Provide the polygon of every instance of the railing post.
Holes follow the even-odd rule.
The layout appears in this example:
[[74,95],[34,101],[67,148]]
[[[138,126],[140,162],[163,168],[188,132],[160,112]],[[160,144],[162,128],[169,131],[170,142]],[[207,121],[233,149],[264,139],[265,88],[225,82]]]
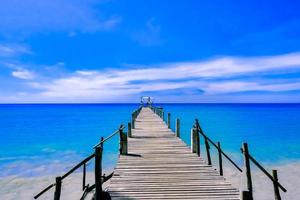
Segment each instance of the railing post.
[[83,179],[82,186],[82,190],[85,190],[86,184],[86,163],[84,163],[83,166]]
[[195,119],[195,122],[193,127],[195,128],[197,139],[197,152],[199,153],[197,153],[200,158],[200,153],[201,155],[200,150],[200,140],[201,136],[200,131],[201,130],[198,119]]
[[119,130],[120,138],[120,155],[125,155],[129,152],[128,151],[127,136],[126,135],[123,131],[122,126],[121,126]]
[[278,185],[278,181],[277,170],[272,170],[273,179],[277,182],[273,182],[274,188],[274,190],[275,200],[281,200],[281,198]]
[[160,116],[163,120],[164,116],[164,112],[162,107],[160,110]]
[[207,137],[205,137],[205,144],[207,156],[208,165],[212,165],[210,153],[210,147]]
[[172,114],[168,113],[167,123],[169,130],[171,126],[171,115]]
[[56,177],[56,183],[55,187],[54,200],[59,200],[60,199],[61,191],[62,178],[59,176],[60,177]]
[[196,128],[194,126],[191,130],[191,151],[192,153],[196,153],[199,157],[200,155],[200,145],[199,136]]
[[103,195],[102,194],[102,156],[103,146],[101,145],[102,146],[97,146],[95,149],[95,200],[101,200]]
[[243,147],[244,161],[245,168],[246,172],[247,182],[247,188],[249,192],[249,200],[253,200],[253,190],[252,185],[251,172],[249,156],[248,146],[247,143],[243,143]]
[[128,137],[131,138],[132,137],[132,133],[131,124],[129,121],[128,126]]
[[219,172],[222,177],[223,175],[223,170],[222,157],[221,146],[219,141],[217,144],[218,145],[218,149],[219,163]]
[[133,130],[135,127],[135,117],[133,112],[132,115],[132,121],[131,119],[132,123],[131,121],[132,125]]
[[177,137],[180,137],[180,119],[178,118],[176,119],[176,123],[175,132]]
[[240,199],[243,200],[251,200],[250,192],[248,191],[241,191]]

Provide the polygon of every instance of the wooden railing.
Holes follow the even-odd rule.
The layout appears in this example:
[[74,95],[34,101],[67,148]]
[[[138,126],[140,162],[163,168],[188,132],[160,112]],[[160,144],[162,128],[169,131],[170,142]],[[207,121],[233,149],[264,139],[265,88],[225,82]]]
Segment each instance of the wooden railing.
[[149,106],[150,109],[161,118],[164,120],[164,112],[162,107],[152,106],[153,105]]
[[[206,156],[208,165],[212,165],[210,150],[211,145],[217,149],[218,155],[219,174],[223,177],[223,157],[225,157],[238,171],[242,173],[243,171],[236,162],[235,162],[222,150],[220,142],[215,143],[205,134],[200,125],[198,119],[195,119],[195,122],[191,131],[191,151],[199,156],[200,156],[200,137],[203,136],[206,153]],[[249,153],[248,147],[247,143],[243,143],[243,147],[241,150],[244,156],[244,167],[246,176],[247,184],[247,191],[241,191],[241,200],[253,200],[253,193],[250,164],[250,161],[256,166],[272,181],[274,189],[274,200],[281,200],[280,192],[279,189],[283,191],[283,192],[287,192],[286,188],[285,188],[279,183],[278,179],[277,170],[272,169],[272,175]],[[175,126],[175,133],[177,137],[180,137],[180,120],[176,117]],[[162,114],[164,109],[151,106],[151,108],[157,115],[161,117],[161,112]],[[171,127],[171,115],[172,114],[168,113],[166,123],[169,129]]]
[[[222,150],[220,142],[215,143],[205,134],[200,125],[198,120],[197,118],[191,132],[196,132],[198,136],[199,135],[196,139],[199,140],[199,142],[197,141],[195,142],[198,144],[200,144],[200,139],[201,134],[204,138],[204,142],[207,156],[207,161],[208,165],[212,165],[211,157],[210,152],[210,144],[212,144],[214,148],[215,147],[218,152],[219,164],[219,171],[220,175],[223,175],[223,167],[222,156],[224,156],[238,171],[242,172],[242,170],[226,153]],[[200,155],[200,146],[201,145],[196,149],[199,150],[198,155]]]
[[[54,200],[59,200],[61,195],[61,191],[63,180],[75,171],[81,167],[82,167],[83,171],[82,186],[83,193],[80,199],[84,199],[85,196],[90,192],[95,189],[95,200],[105,199],[106,193],[102,189],[102,184],[108,180],[112,177],[113,173],[107,176],[102,175],[102,158],[104,143],[111,138],[119,133],[120,143],[120,148],[119,150],[121,155],[127,154],[127,136],[125,132],[124,133],[125,126],[121,125],[118,130],[117,130],[107,137],[105,139],[102,137],[100,142],[94,146],[94,153],[88,156],[76,165],[66,173],[64,175],[56,177],[55,182],[51,184],[44,189],[36,195],[35,194],[34,199],[38,198],[53,187],[55,187]],[[94,170],[95,180],[95,184],[92,185],[86,184],[86,169],[87,163],[93,159],[94,157],[95,163]]]
[[[280,191],[279,193],[279,188],[284,192],[288,191],[278,182],[277,171],[278,170],[273,170],[273,176],[269,174],[266,169],[262,167],[262,165],[257,162],[250,154],[248,150],[248,146],[247,143],[243,143],[243,147],[241,150],[244,155],[244,167],[247,180],[247,191],[242,191],[241,194],[241,199],[244,200],[253,200],[253,192],[251,174],[250,165],[250,161],[251,161],[273,182],[274,190],[274,194],[275,200],[281,200]],[[207,161],[209,165],[213,165],[212,164],[210,153],[210,145],[208,144],[211,144],[216,148],[218,152],[219,168],[220,175],[223,175],[222,155],[237,169],[242,173],[242,169],[226,154],[224,152],[221,148],[220,142],[214,143],[203,131],[199,123],[198,119],[196,119],[195,122],[193,129],[196,129],[199,134],[198,140],[199,140],[201,135],[204,137],[204,142],[206,150],[207,156]],[[195,143],[200,144],[200,140]],[[200,150],[200,146],[198,149]],[[199,151],[198,155],[200,155]]]
[[139,108],[134,111],[133,110],[132,117],[130,127],[132,127],[134,130],[135,126],[135,121],[141,110],[143,106],[140,106]]
[[241,149],[242,154],[243,152],[244,158],[244,163],[246,172],[247,182],[247,191],[243,191],[242,197],[246,200],[253,200],[253,191],[251,173],[250,162],[251,162],[263,172],[272,182],[273,183],[275,200],[281,200],[281,198],[279,188],[284,192],[287,192],[286,188],[283,187],[282,184],[279,183],[277,174],[277,170],[272,169],[272,175],[249,153],[248,145],[247,143],[243,143],[243,147]]

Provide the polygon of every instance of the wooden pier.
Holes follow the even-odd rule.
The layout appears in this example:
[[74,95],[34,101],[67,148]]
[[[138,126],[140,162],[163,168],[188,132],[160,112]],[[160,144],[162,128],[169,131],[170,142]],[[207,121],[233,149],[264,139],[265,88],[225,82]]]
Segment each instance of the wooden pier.
[[239,199],[239,191],[233,187],[215,170],[196,154],[191,152],[191,149],[169,129],[167,124],[149,108],[143,108],[137,117],[135,123],[135,127],[132,131],[132,137],[128,139],[128,155],[120,155],[119,160],[115,169],[114,174],[109,185],[108,191],[112,199],[226,199],[230,200]]
[[[33,197],[36,199],[48,191],[54,188],[54,200],[61,200],[62,186],[64,179],[81,169],[83,174],[82,179],[82,196],[78,199],[82,200],[86,199],[89,193],[93,193],[93,200],[125,199],[129,200],[142,199],[186,199],[221,200],[254,200],[253,192],[250,163],[254,165],[270,179],[273,184],[274,190],[274,200],[281,200],[280,191],[286,192],[287,190],[280,184],[276,170],[272,170],[272,174],[267,171],[250,153],[247,143],[243,143],[241,150],[244,160],[244,165],[243,170],[222,150],[220,141],[216,143],[205,134],[200,125],[197,118],[191,130],[191,145],[189,148],[180,138],[180,119],[175,119],[175,133],[171,129],[171,113],[166,114],[167,118],[166,120],[163,108],[152,106],[152,101],[148,97],[148,102],[146,106],[141,106],[131,114],[131,120],[128,124],[127,129],[127,133],[125,132],[126,126],[122,125],[114,132],[105,138],[101,137],[100,142],[93,147],[93,152],[64,174],[55,178],[55,182],[50,184]],[[102,154],[105,147],[105,142],[119,134],[119,160],[113,172],[108,175],[103,174],[102,169],[102,165],[105,161]],[[234,168],[240,172],[244,172],[247,187],[244,191],[240,191],[227,182],[223,176],[223,158],[227,160]],[[94,184],[86,183],[86,166],[92,161],[94,161]],[[212,162],[210,152],[211,147],[216,148],[218,155],[218,171],[212,168]],[[202,149],[200,154],[200,140],[204,142],[205,150]],[[109,180],[111,180],[106,189],[103,184]],[[203,160],[203,151],[206,155],[207,160]]]

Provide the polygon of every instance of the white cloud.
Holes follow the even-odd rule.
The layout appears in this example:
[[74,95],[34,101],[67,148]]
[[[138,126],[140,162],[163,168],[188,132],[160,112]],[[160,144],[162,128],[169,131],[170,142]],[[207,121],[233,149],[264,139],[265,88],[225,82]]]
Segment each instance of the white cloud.
[[[30,97],[30,93],[25,91],[27,93],[22,98],[27,95],[29,99],[36,99],[37,101],[74,102],[89,102],[94,101],[107,102],[119,99],[134,99],[144,93],[159,94],[159,98],[164,99],[168,99],[168,95],[185,101],[191,96],[184,95],[194,95],[206,100],[208,96],[216,98],[221,95],[227,95],[227,100],[231,93],[258,92],[265,94],[272,93],[277,94],[281,92],[300,90],[300,75],[295,75],[293,79],[287,78],[267,78],[260,76],[263,74],[271,74],[279,76],[288,73],[300,73],[300,53],[293,53],[284,55],[248,58],[222,57],[205,61],[192,62],[170,63],[161,64],[150,66],[137,66],[126,69],[86,70],[80,70],[70,73],[60,74],[60,78],[54,78],[53,74],[45,79],[40,78],[27,83],[34,92],[34,96]],[[35,73],[22,69],[13,72],[13,76],[24,79],[34,79]]]
[[12,72],[12,76],[13,76],[20,79],[30,80],[34,78],[35,77],[35,73],[31,71],[24,69],[17,69],[17,70]]
[[223,82],[215,82],[207,85],[206,89],[207,93],[211,94],[232,93],[238,92],[255,91],[280,92],[297,90],[300,90],[300,82],[284,83],[279,83],[267,82],[267,83],[240,81],[225,81]]
[[98,99],[119,97],[123,95],[130,95],[139,94],[145,92],[151,92],[168,90],[185,89],[196,90],[194,89],[204,90],[206,94],[223,94],[235,92],[256,91],[278,92],[282,91],[299,90],[300,84],[293,82],[277,82],[274,80],[216,80],[216,78],[233,77],[252,74],[254,78],[259,74],[271,72],[282,73],[282,70],[288,71],[296,69],[300,70],[300,53],[290,54],[270,57],[250,58],[241,58],[225,57],[207,61],[199,62],[194,62],[161,64],[156,66],[146,67],[136,66],[136,69],[118,70],[80,70],[61,78],[52,80],[51,82],[35,84],[35,88],[42,90],[41,95],[45,97],[54,98],[61,98]]
[[101,23],[101,27],[98,27],[106,30],[114,29],[121,21],[121,17],[116,16],[112,16],[112,17],[106,20]]
[[155,80],[166,79],[173,80],[191,78],[212,78],[229,77],[254,73],[273,72],[277,72],[280,70],[287,70],[300,69],[300,53],[293,53],[295,54],[290,54],[275,56],[264,57],[250,58],[244,58],[224,57],[211,60],[207,61],[174,63],[162,64],[150,67],[145,65],[143,69],[142,66],[137,66],[136,65],[137,69],[130,70],[116,71],[114,73],[115,76],[124,77],[129,80],[134,80],[138,77],[142,80]]
[[0,57],[12,57],[24,54],[30,54],[32,53],[28,47],[24,45],[16,44],[0,44]]

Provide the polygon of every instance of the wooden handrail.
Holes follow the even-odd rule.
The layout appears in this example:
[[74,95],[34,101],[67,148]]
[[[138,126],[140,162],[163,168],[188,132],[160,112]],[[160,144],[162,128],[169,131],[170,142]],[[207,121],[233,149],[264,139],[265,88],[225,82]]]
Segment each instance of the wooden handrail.
[[131,121],[131,125],[134,130],[135,126],[135,121],[141,110],[143,106],[140,106],[139,108],[132,112],[131,117],[132,117]]
[[[283,187],[278,181],[277,175],[277,171],[273,169],[273,176],[258,163],[252,155],[248,152],[248,148],[247,143],[244,143],[244,147],[245,149],[246,150],[242,149],[241,150],[244,155],[244,159],[246,168],[247,182],[248,191],[242,191],[242,193],[243,199],[252,200],[253,200],[253,194],[252,185],[250,163],[248,162],[252,161],[269,179],[273,182],[274,188],[275,199],[277,200],[281,199],[278,188],[280,188],[283,192],[287,192],[286,188]],[[199,124],[198,118],[197,120],[196,118],[194,127],[198,130],[199,134],[203,136],[205,140],[205,144],[207,152],[208,164],[211,164],[211,162],[208,142],[212,144],[218,151],[219,155],[219,159],[220,175],[223,175],[222,163],[222,159],[221,155],[223,155],[241,172],[243,171],[242,170],[228,155],[224,153],[220,146],[220,145],[219,141],[218,144],[214,143],[203,131]]]
[[[60,184],[62,180],[67,177],[83,165],[86,166],[86,163],[90,161],[91,159],[95,157],[95,153],[92,153],[92,154],[88,156],[72,168],[62,176],[60,177],[57,177],[57,179],[59,178]],[[102,138],[100,142],[96,145],[93,147],[96,149],[99,147],[103,147],[104,142],[108,140],[121,131],[127,127],[123,125],[121,125],[118,130],[114,132],[104,139]],[[34,199],[36,199],[49,190],[53,187],[56,186],[57,188],[57,183],[52,183],[36,195],[35,194]],[[59,200],[60,193],[55,192],[56,199],[57,197]],[[83,190],[85,191],[84,184],[85,186],[85,180],[83,180]],[[85,178],[85,174],[83,175],[83,179]],[[85,173],[86,172],[84,170],[83,173]],[[60,185],[59,188],[60,190]]]
[[52,184],[51,184],[48,186],[35,196],[34,195],[34,199],[36,199],[44,193],[54,186],[55,186],[55,183],[54,183]]
[[[91,191],[94,189],[95,189],[96,185],[94,184],[91,186],[87,185],[84,190],[81,198],[80,199],[80,200],[84,200],[85,196]],[[112,179],[112,177],[114,173],[113,172],[107,176],[105,176],[105,173],[102,177],[102,183],[103,183],[107,182],[111,177]]]
[[227,155],[221,148],[219,151],[219,148],[217,144],[216,144],[205,134],[200,126],[198,119],[195,119],[195,127],[203,137],[217,149],[231,164],[235,166],[235,168],[239,170],[241,173],[242,171],[242,169]]
[[154,106],[152,105],[148,107],[157,115],[164,120],[164,112],[162,107]]
[[[287,192],[287,189],[278,182],[278,180],[275,180],[271,174],[263,167],[261,167],[263,166],[259,164],[257,160],[256,162],[256,159],[249,153],[248,155],[250,160],[266,175],[273,183],[277,184],[280,189],[284,192]],[[241,152],[244,153],[243,149],[241,147]]]
[[68,176],[84,164],[88,162],[90,160],[96,155],[94,153],[92,154],[91,155],[87,157],[79,163],[66,173],[62,176],[62,180]]
[[101,145],[108,140],[118,133],[119,133],[119,131],[124,129],[127,127],[123,125],[121,125],[120,128],[104,139],[102,140],[92,148],[95,148]]

